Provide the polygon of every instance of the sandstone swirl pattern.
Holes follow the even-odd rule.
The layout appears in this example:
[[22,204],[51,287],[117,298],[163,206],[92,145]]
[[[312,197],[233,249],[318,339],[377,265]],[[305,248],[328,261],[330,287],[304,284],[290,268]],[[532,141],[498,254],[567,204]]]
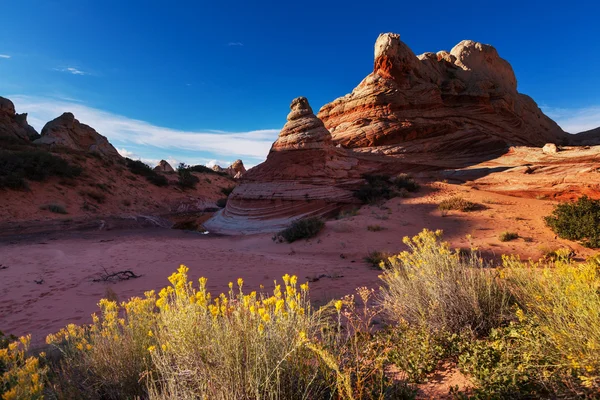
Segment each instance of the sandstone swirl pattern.
[[511,65],[499,56],[496,50],[491,46],[467,40],[459,43],[449,52],[426,53],[417,57],[400,39],[398,34],[385,33],[376,40],[374,70],[351,93],[323,106],[318,115],[332,134],[333,141],[347,148],[390,155],[430,154],[437,153],[442,157],[471,156],[476,159],[503,152],[510,145],[542,146],[547,143],[563,144],[568,138],[560,127],[545,115],[531,98],[517,92],[517,82]]

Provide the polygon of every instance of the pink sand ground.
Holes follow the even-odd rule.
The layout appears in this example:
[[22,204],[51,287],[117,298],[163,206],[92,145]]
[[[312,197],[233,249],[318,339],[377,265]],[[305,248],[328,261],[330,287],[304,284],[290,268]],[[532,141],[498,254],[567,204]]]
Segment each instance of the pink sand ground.
[[[445,230],[445,238],[456,247],[468,247],[467,233],[472,235],[472,242],[491,257],[510,252],[537,259],[545,248],[569,246],[583,257],[588,251],[570,242],[559,240],[544,224],[541,217],[550,213],[554,203],[542,200],[516,198],[445,184],[437,184],[435,188],[412,198],[390,200],[383,206],[364,206],[357,216],[327,222],[325,229],[314,239],[290,244],[274,243],[269,235],[210,237],[187,232],[155,229],[132,231],[113,231],[89,232],[77,235],[59,233],[38,237],[3,239],[0,243],[0,264],[9,268],[0,269],[0,330],[17,335],[32,333],[34,343],[43,343],[46,334],[54,332],[69,323],[88,323],[99,299],[111,288],[121,300],[142,295],[145,290],[158,289],[168,285],[167,277],[181,264],[188,265],[191,279],[207,276],[209,290],[215,294],[227,290],[227,283],[243,276],[247,290],[256,290],[262,283],[268,290],[285,273],[298,275],[301,281],[324,274],[330,276],[310,284],[312,300],[318,305],[350,293],[360,286],[378,287],[378,271],[368,266],[362,259],[372,250],[396,252],[403,250],[402,237],[415,234],[424,228]],[[484,205],[487,209],[469,213],[451,212],[444,217],[436,207],[440,200],[457,194]],[[110,272],[129,269],[143,276],[137,279],[110,284],[93,282],[105,269]],[[498,240],[499,233],[506,230],[517,231],[524,239],[503,243]],[[367,231],[367,225],[379,225],[385,229],[378,232]],[[33,282],[42,279],[42,285]]]

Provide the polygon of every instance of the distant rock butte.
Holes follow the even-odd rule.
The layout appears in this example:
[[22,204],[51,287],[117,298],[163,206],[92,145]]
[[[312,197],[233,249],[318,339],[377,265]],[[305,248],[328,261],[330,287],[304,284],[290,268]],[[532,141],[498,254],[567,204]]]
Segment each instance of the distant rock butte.
[[28,141],[34,140],[40,137],[36,130],[27,123],[27,113],[20,114],[16,113],[14,104],[10,100],[0,96],[0,137],[11,137]]
[[33,143],[55,146],[61,146],[78,151],[93,152],[109,158],[121,158],[116,149],[108,142],[107,138],[101,135],[89,126],[81,123],[76,119],[73,114],[68,112],[47,123],[42,130],[40,139],[38,139]]
[[416,57],[394,32],[379,35],[375,45],[374,70],[349,94],[323,106],[317,115],[332,134],[333,142],[360,151],[392,155],[415,153],[437,153],[448,158],[463,154],[476,158],[504,151],[510,145],[523,145],[540,147],[549,142],[560,144],[568,140],[566,133],[542,112],[531,98],[517,92],[517,82],[510,64],[499,56],[492,46],[472,41],[462,41],[449,52],[425,53]]
[[165,160],[161,160],[155,168],[154,166],[154,171],[158,172],[162,172],[167,173],[174,172],[174,170],[170,164]]
[[312,216],[321,216],[332,213],[341,206],[356,203],[351,189],[363,180],[360,178],[365,166],[359,158],[350,156],[349,151],[335,147],[327,130],[313,113],[306,98],[301,97],[293,100],[287,122],[272,147],[266,161],[247,171],[240,185],[236,187],[230,196],[225,209],[216,214],[213,218],[204,224],[207,229],[227,233],[244,233],[276,231],[288,225],[292,220]]

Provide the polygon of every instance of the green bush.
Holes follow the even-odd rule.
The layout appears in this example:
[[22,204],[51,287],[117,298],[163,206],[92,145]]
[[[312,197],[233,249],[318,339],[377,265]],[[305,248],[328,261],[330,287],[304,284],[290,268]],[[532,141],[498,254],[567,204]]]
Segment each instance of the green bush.
[[65,160],[48,152],[36,150],[28,150],[14,152],[0,151],[0,188],[19,189],[27,188],[27,184],[26,180],[39,181],[43,181],[52,176],[68,178],[72,178],[80,175],[82,171],[80,167],[69,163]]
[[520,238],[519,237],[518,233],[507,231],[503,231],[499,236],[499,240],[503,242],[506,242],[514,240],[518,238]]
[[221,194],[222,192],[225,196],[229,196],[232,193],[235,188],[235,186],[233,186],[231,187],[221,188]]
[[405,197],[408,192],[413,192],[419,189],[419,185],[407,174],[401,174],[394,178],[386,175],[371,175],[367,174],[362,176],[366,183],[354,192],[354,196],[358,198],[363,204],[373,204],[383,200],[387,200],[396,197]]
[[195,165],[193,166],[187,166],[187,170],[188,169],[193,172],[204,173],[213,174],[228,177],[230,176],[225,172],[214,171],[214,170],[210,168],[203,165]]
[[565,239],[581,241],[584,246],[592,248],[596,248],[600,247],[600,200],[594,200],[584,196],[574,203],[564,203],[557,205],[550,216],[545,217],[546,224],[560,237]]
[[178,177],[178,184],[182,189],[191,188],[195,188],[197,183],[199,182],[199,178],[193,175],[190,168],[184,164],[180,163],[177,169]]
[[300,239],[306,239],[314,237],[322,230],[325,224],[320,218],[312,217],[310,218],[294,221],[290,227],[282,231],[278,234],[282,239],[290,243]]
[[45,210],[47,210],[54,213],[63,214],[67,214],[67,212],[64,206],[57,204],[48,204],[40,206],[40,209]]
[[224,208],[226,206],[228,199],[229,198],[221,198],[216,201],[216,205],[221,208]]
[[146,164],[139,160],[134,160],[127,158],[125,159],[127,168],[134,174],[138,175],[143,176],[151,183],[157,186],[168,186],[168,181],[166,177],[156,172]]

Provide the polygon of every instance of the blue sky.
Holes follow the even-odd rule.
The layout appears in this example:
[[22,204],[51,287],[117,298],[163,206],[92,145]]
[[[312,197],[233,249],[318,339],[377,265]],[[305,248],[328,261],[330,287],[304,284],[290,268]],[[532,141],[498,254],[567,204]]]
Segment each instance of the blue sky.
[[428,51],[449,50],[464,38],[491,44],[513,65],[519,84],[519,91],[529,95],[566,130],[574,132],[600,126],[600,24],[596,23],[600,10],[599,2],[505,1],[501,2],[465,1],[458,2],[346,1],[253,2],[243,1],[32,0],[4,1],[0,18],[0,95],[13,99],[19,112],[29,112],[31,123],[39,130],[47,121],[68,110],[106,136],[123,153],[152,162],[163,158],[190,163],[229,162],[241,157],[249,166],[261,162],[285,121],[291,99],[301,95],[308,97],[315,112],[324,104],[351,91],[372,69],[374,40],[380,32],[397,32],[416,54]]

